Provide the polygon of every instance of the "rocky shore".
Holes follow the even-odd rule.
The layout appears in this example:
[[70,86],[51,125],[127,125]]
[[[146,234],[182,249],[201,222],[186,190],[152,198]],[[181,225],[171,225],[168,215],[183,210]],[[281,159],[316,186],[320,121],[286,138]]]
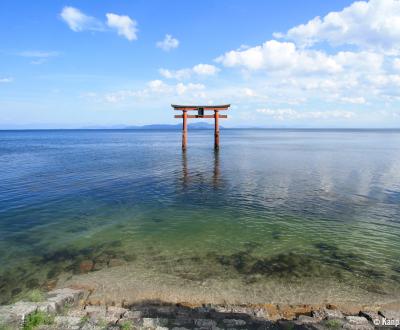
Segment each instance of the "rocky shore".
[[162,330],[173,329],[178,330],[195,329],[328,329],[368,330],[376,328],[389,329],[400,328],[400,309],[394,306],[378,307],[361,310],[345,311],[331,305],[319,306],[303,305],[299,306],[265,305],[244,306],[238,305],[207,305],[195,306],[183,303],[179,304],[174,304],[157,301],[145,301],[127,306],[107,305],[92,305],[90,299],[91,291],[74,288],[64,288],[48,292],[43,301],[37,302],[21,301],[11,305],[0,306],[0,330],[13,329],[80,329],[85,330],[108,329],[153,329]]

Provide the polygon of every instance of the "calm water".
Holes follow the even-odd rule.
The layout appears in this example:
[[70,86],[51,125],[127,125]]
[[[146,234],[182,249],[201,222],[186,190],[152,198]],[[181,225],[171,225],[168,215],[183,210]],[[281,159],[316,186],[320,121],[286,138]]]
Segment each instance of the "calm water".
[[[318,286],[322,299],[353,301],[355,296],[370,303],[400,298],[400,131],[355,131],[221,130],[221,151],[213,153],[213,131],[189,131],[189,150],[183,155],[180,146],[181,132],[175,131],[1,131],[0,139],[0,303],[21,297],[32,288],[46,288],[58,281],[96,281],[118,279],[124,292],[129,289],[131,279],[147,274],[142,286],[168,279],[165,285],[184,287],[187,294],[196,295],[189,288],[205,287],[202,294],[212,289],[225,297],[242,297],[243,301],[276,301],[283,296],[288,301],[315,299],[309,288]],[[81,261],[92,260],[95,268],[84,276]],[[152,296],[157,295],[157,286],[153,285]],[[227,283],[236,288],[230,293]],[[125,267],[111,267],[122,262]]]

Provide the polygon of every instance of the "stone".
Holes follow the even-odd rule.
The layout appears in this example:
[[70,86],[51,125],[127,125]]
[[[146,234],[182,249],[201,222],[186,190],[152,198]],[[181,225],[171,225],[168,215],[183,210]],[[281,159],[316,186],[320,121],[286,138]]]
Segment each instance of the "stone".
[[37,311],[38,307],[36,303],[28,302],[18,302],[14,304],[7,306],[3,306],[2,310],[0,313],[0,317],[5,325],[6,324],[21,326],[29,315]]
[[369,322],[365,317],[359,316],[346,316],[345,319],[347,322],[343,325],[343,329],[354,330],[373,330],[374,326],[371,324]]
[[225,319],[224,318],[223,323],[226,325],[231,327],[236,326],[242,326],[246,325],[246,321],[239,319]]
[[95,263],[91,260],[85,260],[81,262],[79,266],[79,269],[81,273],[87,273],[93,270],[94,264]]
[[215,321],[211,319],[195,319],[194,322],[195,326],[202,328],[213,328],[217,325],[216,321]]
[[155,328],[159,326],[162,327],[167,325],[168,323],[168,319],[160,318],[144,318],[142,319],[143,325],[143,327],[148,328]]
[[188,326],[193,324],[193,319],[192,319],[188,317],[177,317],[172,320],[173,325],[176,326],[180,327],[181,326]]
[[377,320],[379,321],[382,317],[377,312],[369,311],[361,311],[359,314],[359,315],[364,317],[370,321],[371,322],[373,322]]
[[357,325],[369,324],[369,322],[365,317],[359,316],[347,316],[345,317],[346,321],[347,321],[352,324],[359,324]]
[[340,310],[332,309],[328,309],[324,308],[324,309],[313,311],[312,314],[313,317],[321,320],[324,319],[330,320],[331,319],[340,319],[344,317],[341,311]]
[[84,295],[84,291],[82,290],[78,290],[67,288],[63,288],[65,289],[60,289],[54,290],[48,293],[47,303],[54,303],[55,305],[56,311],[59,312],[63,310],[66,306],[70,307],[74,306],[78,304],[80,299],[82,299]]
[[143,312],[141,311],[131,311],[129,310],[124,314],[123,319],[141,319],[139,318],[143,317]]
[[54,320],[55,326],[56,324],[58,328],[63,329],[79,329],[81,325],[82,321],[83,320],[79,317],[69,316],[56,316]]
[[384,318],[389,319],[395,319],[400,320],[400,311],[388,310],[382,310],[384,311],[379,311],[379,314],[383,316]]
[[297,318],[296,323],[297,324],[309,324],[318,323],[320,320],[314,317],[312,317],[304,315],[301,315]]
[[96,322],[102,320],[104,320],[106,317],[106,307],[104,306],[86,306],[85,309],[86,314],[90,319],[92,322]]

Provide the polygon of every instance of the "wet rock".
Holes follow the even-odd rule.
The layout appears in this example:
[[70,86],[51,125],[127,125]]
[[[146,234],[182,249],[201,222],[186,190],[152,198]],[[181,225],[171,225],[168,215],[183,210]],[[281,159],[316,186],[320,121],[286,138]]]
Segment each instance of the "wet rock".
[[174,319],[173,320],[172,322],[174,326],[180,327],[189,326],[189,327],[193,325],[193,319],[192,319],[188,317],[178,317]]
[[29,279],[26,283],[26,287],[30,289],[38,288],[40,285],[38,279],[34,278],[33,279]]
[[120,259],[113,258],[115,259],[110,259],[108,263],[108,266],[111,267],[115,267],[124,265],[127,263],[124,260]]
[[237,319],[224,319],[223,322],[226,326],[232,327],[237,326],[242,326],[246,325],[246,321],[245,320]]
[[202,328],[205,328],[210,329],[216,326],[217,325],[216,321],[215,321],[211,319],[195,319],[194,322],[195,326]]
[[81,273],[87,273],[93,270],[94,264],[92,260],[85,260],[81,262],[79,266],[79,269]]
[[341,311],[339,310],[332,309],[328,309],[324,308],[324,309],[313,311],[312,314],[313,317],[321,320],[324,319],[328,320],[333,319],[339,319],[343,318],[343,315]]
[[53,290],[56,286],[58,281],[56,280],[49,280],[45,282],[42,286],[45,290],[50,291],[48,290]]

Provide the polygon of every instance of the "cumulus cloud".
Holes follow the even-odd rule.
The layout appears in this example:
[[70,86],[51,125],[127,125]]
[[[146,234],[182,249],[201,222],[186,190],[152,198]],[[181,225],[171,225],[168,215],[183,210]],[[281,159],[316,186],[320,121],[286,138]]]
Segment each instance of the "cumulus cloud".
[[117,30],[118,35],[120,35],[124,37],[130,41],[138,39],[137,38],[137,22],[129,17],[130,16],[123,15],[119,15],[111,13],[107,13],[106,15],[107,19],[107,23],[106,23],[109,27]]
[[249,70],[257,70],[264,69],[270,71],[294,71],[307,73],[314,72],[325,72],[334,73],[341,70],[341,66],[330,56],[321,51],[311,50],[304,50],[298,49],[294,43],[288,42],[281,42],[274,40],[269,40],[261,45],[242,50],[240,49],[227,52],[215,60],[227,67],[242,67]]
[[176,70],[160,69],[159,72],[164,78],[171,79],[182,80],[190,78],[192,75],[203,76],[212,76],[216,74],[219,70],[216,66],[208,64],[197,64],[191,68],[187,68]]
[[97,19],[93,17],[87,15],[78,9],[70,6],[65,6],[60,13],[60,17],[66,22],[70,29],[76,32],[80,32],[86,30],[90,30],[99,31],[103,30],[103,24]]
[[400,50],[400,1],[396,0],[370,0],[369,2],[363,1],[357,1],[342,10],[338,12],[331,12],[322,18],[317,16],[304,24],[299,25],[292,28],[286,33],[276,33],[275,37],[285,38],[291,40],[304,47],[309,47],[320,42],[327,42],[334,46],[341,45],[354,45],[370,49],[377,49],[391,52]]
[[161,49],[165,51],[170,51],[170,50],[178,47],[179,45],[179,40],[175,38],[168,34],[167,34],[163,40],[156,43],[156,46]]

